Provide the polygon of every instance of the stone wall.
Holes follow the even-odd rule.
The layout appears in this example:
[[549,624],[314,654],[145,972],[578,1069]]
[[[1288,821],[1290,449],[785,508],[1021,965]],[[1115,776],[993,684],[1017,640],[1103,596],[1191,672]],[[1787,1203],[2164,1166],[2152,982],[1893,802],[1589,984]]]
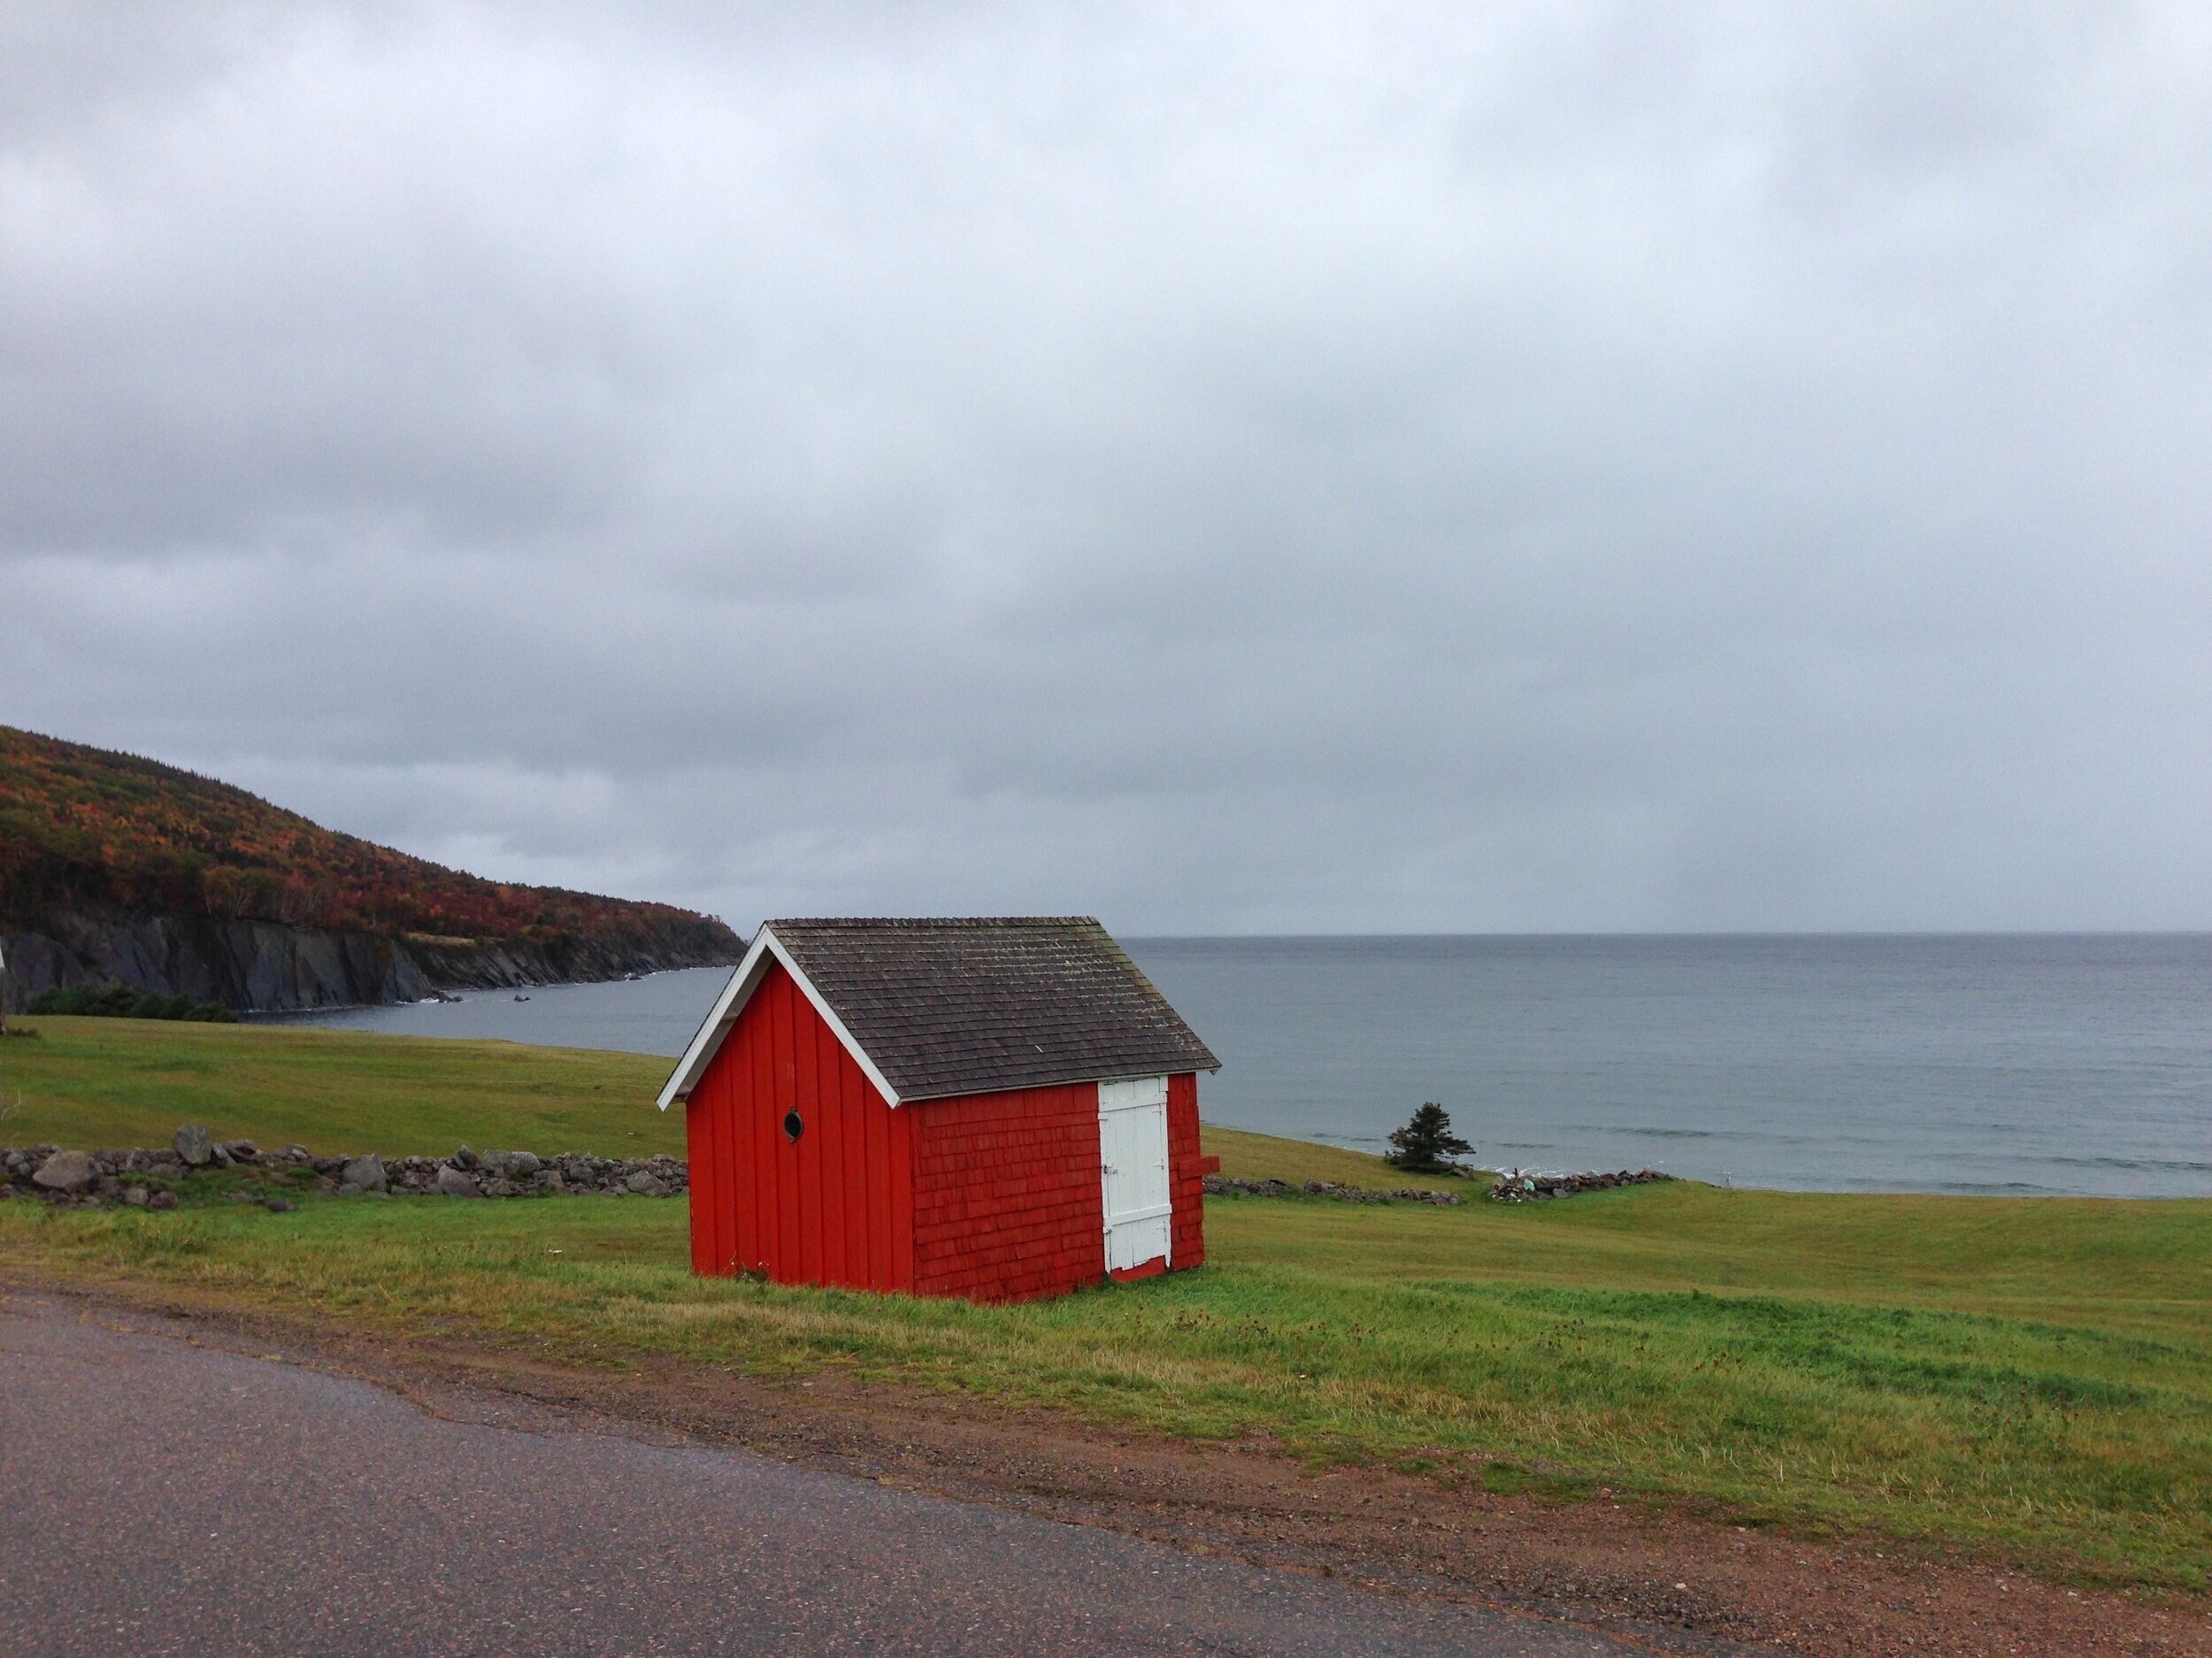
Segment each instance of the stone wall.
[[167,1148],[82,1151],[46,1145],[0,1148],[0,1197],[32,1197],[73,1206],[121,1205],[165,1210],[195,1198],[218,1196],[288,1209],[291,1197],[313,1193],[344,1196],[409,1194],[469,1198],[524,1198],[567,1194],[671,1197],[688,1191],[685,1161],[666,1155],[626,1160],[578,1153],[541,1155],[523,1151],[473,1151],[464,1146],[447,1157],[317,1156],[298,1145],[265,1152],[250,1140],[215,1141],[203,1126],[184,1125]]
[[1455,1193],[1420,1188],[1375,1189],[1351,1186],[1315,1178],[1295,1184],[1277,1178],[1249,1179],[1210,1174],[1203,1178],[1203,1189],[1209,1194],[1269,1197],[1310,1196],[1358,1203],[1413,1202],[1441,1206],[1457,1206],[1463,1199]]
[[[1208,1194],[1264,1196],[1317,1196],[1355,1202],[1418,1202],[1446,1206],[1459,1205],[1463,1197],[1452,1192],[1417,1188],[1370,1189],[1314,1179],[1297,1184],[1272,1178],[1254,1180],[1210,1175],[1203,1184]],[[1561,1198],[1594,1191],[1671,1180],[1676,1177],[1647,1169],[1635,1171],[1539,1175],[1513,1171],[1498,1173],[1486,1194],[1492,1201],[1522,1202]]]

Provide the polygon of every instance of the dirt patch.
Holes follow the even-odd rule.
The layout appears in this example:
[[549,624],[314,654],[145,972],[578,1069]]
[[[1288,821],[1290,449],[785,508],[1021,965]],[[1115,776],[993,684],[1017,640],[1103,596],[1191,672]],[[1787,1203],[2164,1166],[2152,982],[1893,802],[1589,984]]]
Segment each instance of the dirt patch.
[[1619,1500],[1601,1489],[1571,1500],[1485,1488],[1520,1481],[1379,1470],[1311,1468],[1265,1444],[1208,1445],[1087,1428],[1048,1412],[1017,1410],[826,1374],[782,1385],[676,1360],[601,1370],[473,1337],[413,1341],[315,1327],[274,1314],[198,1305],[173,1296],[80,1288],[16,1277],[19,1288],[79,1299],[99,1317],[142,1323],[153,1314],[169,1335],[357,1376],[393,1389],[436,1414],[529,1431],[599,1431],[745,1447],[787,1461],[1069,1523],[1101,1526],[1207,1554],[1339,1577],[1386,1592],[1432,1595],[1587,1626],[1671,1652],[1716,1653],[1755,1646],[1807,1654],[2149,1654],[2212,1658],[2212,1606],[2195,1597],[2139,1597],[2064,1588],[1993,1562],[1888,1542],[1810,1539]]

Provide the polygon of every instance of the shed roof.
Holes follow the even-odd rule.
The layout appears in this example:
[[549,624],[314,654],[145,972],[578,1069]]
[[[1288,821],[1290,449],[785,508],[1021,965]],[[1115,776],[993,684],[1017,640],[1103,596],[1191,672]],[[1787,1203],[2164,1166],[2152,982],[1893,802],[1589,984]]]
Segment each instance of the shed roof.
[[1071,1082],[1218,1069],[1218,1062],[1094,917],[781,919],[766,922],[664,1091],[661,1105],[687,1095],[772,958],[783,962],[892,1103]]

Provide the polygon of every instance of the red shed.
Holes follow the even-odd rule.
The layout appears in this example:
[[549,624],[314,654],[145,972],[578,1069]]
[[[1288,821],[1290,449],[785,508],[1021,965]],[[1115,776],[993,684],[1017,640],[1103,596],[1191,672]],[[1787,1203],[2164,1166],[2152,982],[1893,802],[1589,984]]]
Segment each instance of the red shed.
[[773,1280],[999,1301],[1049,1297],[1111,1276],[1141,1278],[1203,1261],[1202,1176],[1217,1165],[1201,1155],[1195,1074],[1219,1063],[1094,918],[781,919],[764,924],[662,1093],[660,1107],[686,1102],[694,1270],[711,1276],[759,1270]]

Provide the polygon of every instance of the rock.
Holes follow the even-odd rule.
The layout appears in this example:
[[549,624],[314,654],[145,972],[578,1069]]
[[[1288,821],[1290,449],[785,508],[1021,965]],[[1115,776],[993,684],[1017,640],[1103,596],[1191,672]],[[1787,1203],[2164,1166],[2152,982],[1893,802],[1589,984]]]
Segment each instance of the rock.
[[441,1167],[437,1177],[436,1191],[447,1196],[475,1198],[482,1195],[471,1176],[462,1169],[450,1165]]
[[264,1200],[264,1206],[272,1212],[281,1213],[292,1211],[294,1206],[289,1200],[280,1195],[272,1195]]
[[1675,1178],[1660,1171],[1647,1169],[1634,1171],[1588,1172],[1563,1175],[1525,1175],[1517,1170],[1499,1175],[1488,1194],[1494,1201],[1516,1202],[1551,1200],[1593,1191],[1669,1181]]
[[453,1166],[464,1171],[473,1171],[478,1165],[478,1155],[465,1143],[459,1147],[451,1162]]
[[41,1163],[32,1178],[34,1185],[48,1190],[73,1194],[83,1193],[94,1184],[96,1172],[91,1158],[82,1151],[58,1150]]
[[1248,1179],[1209,1173],[1202,1178],[1204,1192],[1215,1195],[1235,1194],[1264,1197],[1279,1197],[1302,1194],[1362,1204],[1386,1204],[1395,1202],[1412,1202],[1440,1206],[1458,1206],[1463,1200],[1457,1194],[1421,1188],[1370,1189],[1311,1178],[1296,1186],[1278,1178]]
[[[318,1193],[377,1197],[412,1192],[503,1199],[588,1194],[614,1196],[681,1197],[689,1187],[687,1162],[665,1154],[632,1159],[508,1150],[464,1151],[469,1163],[411,1155],[317,1156],[296,1146],[263,1153],[250,1140],[213,1141],[201,1125],[179,1129],[174,1149],[69,1152],[50,1144],[0,1148],[0,1195],[30,1196],[32,1189],[85,1204],[109,1200],[135,1208],[163,1209],[181,1207],[177,1195],[141,1184],[148,1176],[173,1179],[206,1167],[241,1164],[277,1169],[303,1191],[311,1179]],[[1451,1195],[1409,1191],[1381,1193],[1308,1181],[1304,1193],[1361,1202],[1401,1201],[1456,1201]],[[1247,1182],[1207,1176],[1208,1192],[1240,1191],[1266,1195],[1290,1194],[1302,1189],[1280,1181]],[[274,1194],[224,1193],[235,1202],[265,1203]],[[1656,1177],[1623,1175],[1573,1178],[1611,1182]],[[53,1175],[34,1182],[33,1171],[44,1172],[51,1164]]]

